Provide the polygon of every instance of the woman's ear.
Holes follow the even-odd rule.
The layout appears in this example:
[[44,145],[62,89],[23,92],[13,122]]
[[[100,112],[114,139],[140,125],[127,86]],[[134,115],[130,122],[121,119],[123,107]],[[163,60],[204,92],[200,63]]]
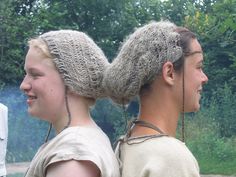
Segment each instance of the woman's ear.
[[164,65],[162,67],[162,74],[164,82],[168,84],[169,85],[173,85],[174,83],[174,68],[173,63],[172,63],[168,61],[169,62],[164,63]]

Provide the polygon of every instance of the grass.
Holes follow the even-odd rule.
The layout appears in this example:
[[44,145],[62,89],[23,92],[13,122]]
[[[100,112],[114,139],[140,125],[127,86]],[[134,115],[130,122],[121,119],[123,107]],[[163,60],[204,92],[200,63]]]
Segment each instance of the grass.
[[199,159],[198,158],[199,165],[200,163],[201,173],[204,174],[213,174],[230,175],[236,175],[236,168],[235,170],[236,159],[235,159],[232,161],[228,160],[224,161],[220,161],[217,159],[210,158],[208,157],[209,158]]
[[188,138],[187,139],[187,145],[196,158],[199,164],[201,173],[204,174],[210,174],[231,175],[236,175],[236,150],[235,146],[236,142],[236,135],[229,138],[221,137],[219,135],[219,128],[212,123],[211,124],[205,121],[204,121],[203,117],[199,116],[194,118],[196,119],[190,121],[186,121],[188,126],[186,126]]

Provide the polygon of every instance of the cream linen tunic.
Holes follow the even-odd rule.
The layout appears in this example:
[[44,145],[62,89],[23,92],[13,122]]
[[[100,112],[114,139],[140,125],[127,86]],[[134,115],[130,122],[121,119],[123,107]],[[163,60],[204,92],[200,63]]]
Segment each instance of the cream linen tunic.
[[67,128],[47,143],[41,146],[33,159],[31,163],[28,171],[25,177],[45,177],[47,168],[49,165],[57,162],[71,160],[85,160],[92,161],[100,169],[101,173],[101,177],[119,177],[119,168],[117,160],[111,146],[110,142],[108,138],[105,134],[98,126],[94,127],[82,127],[71,127]]
[[8,130],[8,108],[4,105],[0,103],[0,176],[5,176],[6,174],[5,160],[7,144]]
[[185,144],[178,140],[174,138],[166,136],[155,135],[151,136],[142,137],[135,139],[130,138],[129,141],[132,145],[125,143],[118,144],[116,151],[118,157],[120,157],[121,163],[121,176],[124,177],[200,177],[198,164],[196,160]]

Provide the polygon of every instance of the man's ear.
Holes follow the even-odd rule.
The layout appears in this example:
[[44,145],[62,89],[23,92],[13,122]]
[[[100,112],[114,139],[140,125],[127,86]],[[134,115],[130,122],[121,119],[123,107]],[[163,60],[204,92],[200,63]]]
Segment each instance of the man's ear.
[[162,67],[162,73],[163,79],[167,84],[172,85],[174,84],[174,68],[173,63],[172,63],[168,61],[169,62],[164,63],[164,65]]

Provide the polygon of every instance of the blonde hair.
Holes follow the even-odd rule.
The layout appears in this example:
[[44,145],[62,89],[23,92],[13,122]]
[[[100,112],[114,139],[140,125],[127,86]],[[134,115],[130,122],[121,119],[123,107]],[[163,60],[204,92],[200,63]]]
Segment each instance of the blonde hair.
[[48,47],[45,41],[40,38],[32,38],[34,39],[30,39],[28,42],[29,47],[33,47],[40,50],[43,55],[47,58],[53,59],[51,58],[53,58],[49,51]]

